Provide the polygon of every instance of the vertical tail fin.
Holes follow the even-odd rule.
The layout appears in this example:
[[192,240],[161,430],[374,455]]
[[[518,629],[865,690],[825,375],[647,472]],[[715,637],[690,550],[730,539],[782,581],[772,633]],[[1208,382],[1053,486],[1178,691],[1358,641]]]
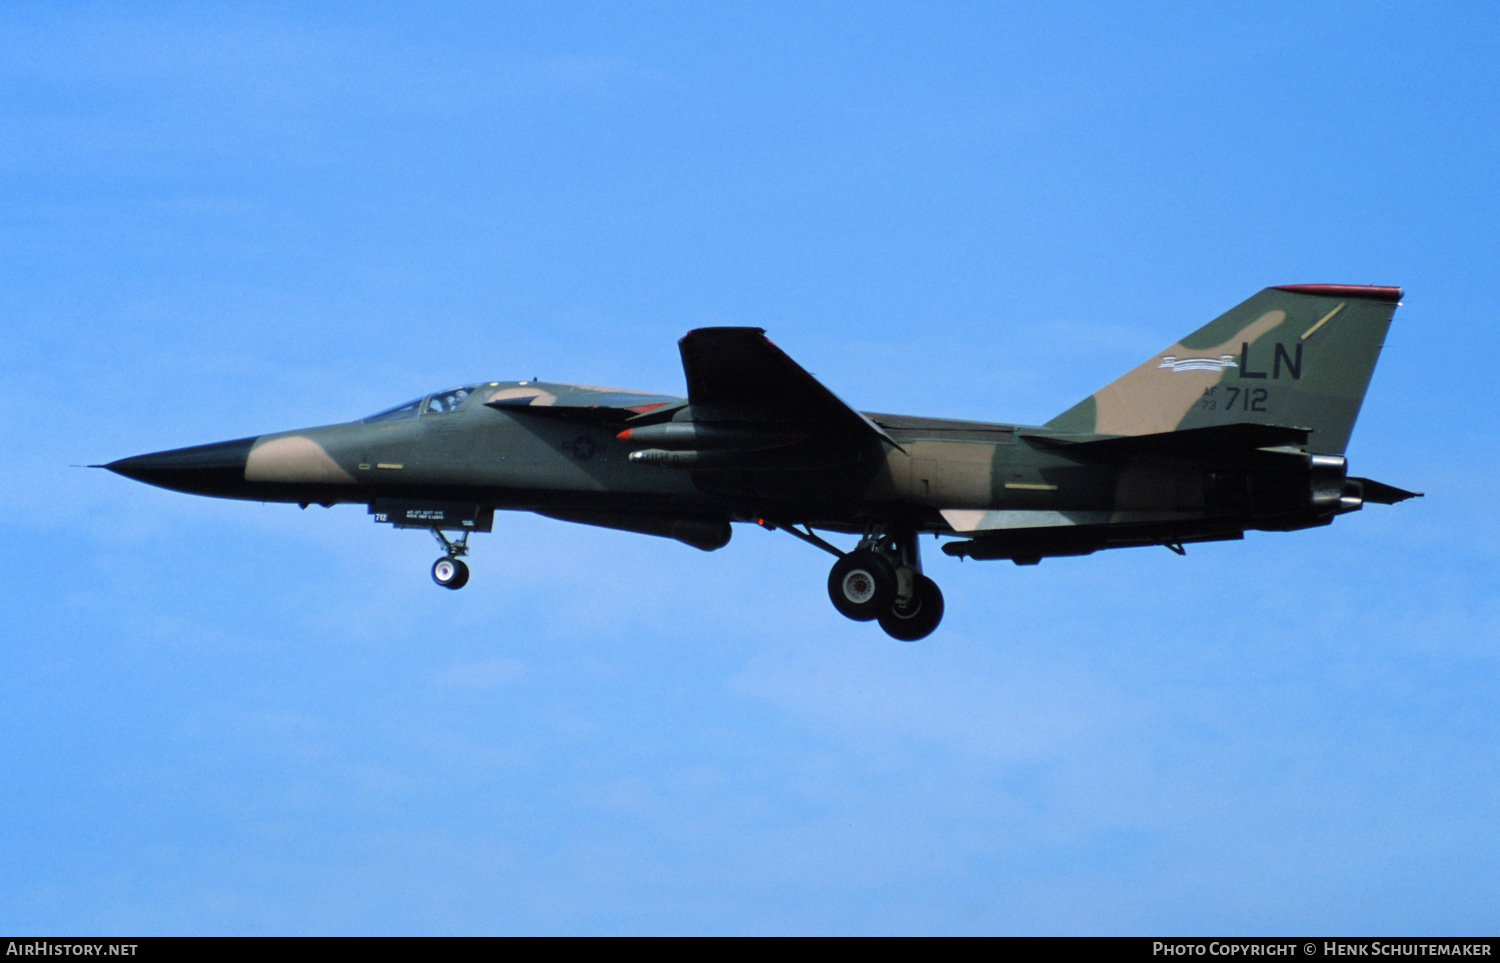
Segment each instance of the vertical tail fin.
[[1297,285],[1267,288],[1049,421],[1045,427],[1071,432],[1114,435],[1140,435],[1238,423],[1274,425],[1310,429],[1309,449],[1324,454],[1344,453],[1383,342],[1402,291],[1395,287]]

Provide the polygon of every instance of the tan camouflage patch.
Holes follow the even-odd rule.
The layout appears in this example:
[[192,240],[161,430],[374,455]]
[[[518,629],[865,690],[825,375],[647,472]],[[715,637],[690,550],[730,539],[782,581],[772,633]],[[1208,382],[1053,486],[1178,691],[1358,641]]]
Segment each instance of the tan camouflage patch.
[[[1153,357],[1094,394],[1097,416],[1095,433],[1115,435],[1138,435],[1173,431],[1203,395],[1205,389],[1220,382],[1227,369],[1222,364],[1191,366],[1175,359],[1222,359],[1225,355],[1237,356],[1243,343],[1253,343],[1286,320],[1285,310],[1274,310],[1265,313],[1221,344],[1198,349],[1188,349],[1180,342]],[[1165,364],[1164,358],[1172,358],[1175,364]]]
[[485,399],[485,403],[530,398],[530,406],[552,406],[557,400],[557,396],[540,388],[530,387],[514,387],[499,390],[488,395]]
[[322,446],[308,438],[300,436],[286,436],[256,443],[246,460],[245,479],[252,482],[353,483],[355,479],[338,465]]
[[912,496],[920,502],[962,508],[988,506],[993,503],[993,477],[994,445],[957,442],[917,442],[906,446],[912,457],[908,481]]
[[1170,511],[1028,510],[942,510],[941,515],[955,532],[965,533],[1046,529],[1056,530],[1070,527],[1115,524],[1157,523],[1190,520],[1201,516],[1190,512]]

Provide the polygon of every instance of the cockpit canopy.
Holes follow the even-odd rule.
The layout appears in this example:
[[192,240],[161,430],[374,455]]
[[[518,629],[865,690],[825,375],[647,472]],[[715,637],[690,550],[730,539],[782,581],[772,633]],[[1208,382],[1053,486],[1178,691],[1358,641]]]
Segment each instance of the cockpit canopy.
[[452,413],[462,409],[470,397],[471,389],[467,388],[457,388],[429,396],[423,409],[423,414],[437,414]]
[[586,409],[593,412],[615,412],[625,417],[685,404],[686,400],[678,397],[596,386],[520,381],[478,383],[446,390],[377,413],[362,419],[365,424],[455,413],[475,403],[504,408],[527,407],[565,409]]
[[399,420],[416,417],[424,399],[419,399],[385,410],[362,419],[363,423],[370,423]]
[[401,420],[426,415],[446,414],[459,411],[465,406],[474,390],[478,386],[466,386],[439,392],[377,413],[363,419],[363,423],[370,423]]

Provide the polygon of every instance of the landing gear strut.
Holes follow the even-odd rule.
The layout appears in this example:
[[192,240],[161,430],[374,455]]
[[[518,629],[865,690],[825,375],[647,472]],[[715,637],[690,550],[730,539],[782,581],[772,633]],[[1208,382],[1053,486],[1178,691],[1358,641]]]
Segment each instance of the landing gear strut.
[[828,589],[833,606],[843,615],[857,621],[877,621],[888,635],[902,641],[916,641],[929,635],[936,629],[944,614],[943,595],[934,581],[922,574],[916,532],[909,529],[890,534],[882,526],[868,531],[855,550],[840,557],[829,574]]
[[921,573],[917,532],[911,528],[871,524],[854,550],[846,554],[814,533],[808,524],[799,529],[796,525],[756,519],[757,523],[768,530],[782,530],[837,557],[828,578],[828,596],[838,612],[855,621],[877,621],[888,635],[900,641],[916,641],[932,634],[944,616],[944,597],[936,584]]
[[445,551],[445,555],[434,562],[431,572],[434,582],[438,585],[451,590],[462,588],[467,583],[470,574],[467,565],[459,557],[467,554],[468,550],[467,541],[469,532],[465,531],[460,538],[453,540],[448,539],[441,530],[435,528],[431,530],[436,539],[441,543]]

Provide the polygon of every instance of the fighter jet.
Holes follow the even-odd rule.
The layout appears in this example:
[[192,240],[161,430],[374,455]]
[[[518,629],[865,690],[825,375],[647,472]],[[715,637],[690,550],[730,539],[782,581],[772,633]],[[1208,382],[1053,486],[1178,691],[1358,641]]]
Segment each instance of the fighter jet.
[[[932,633],[944,615],[944,596],[921,565],[919,535],[936,535],[946,556],[1032,565],[1045,558],[1136,546],[1163,546],[1181,555],[1189,543],[1241,539],[1246,531],[1287,531],[1321,526],[1368,503],[1393,504],[1419,494],[1349,474],[1344,452],[1402,290],[1394,287],[1307,284],[1267,288],[1046,422],[1031,426],[854,411],[767,339],[762,328],[714,327],[692,330],[679,341],[687,397],[538,381],[491,381],[444,390],[352,422],[141,455],[97,466],[168,490],[267,502],[365,505],[376,522],[430,531],[443,547],[431,578],[447,590],[466,585],[469,535],[491,531],[496,510],[535,512],[555,519],[671,538],[707,552],[724,547],[736,522],[783,531],[836,557],[826,584],[834,608],[848,619],[877,622],[895,640],[914,641]],[[820,534],[858,538],[847,552]]]

